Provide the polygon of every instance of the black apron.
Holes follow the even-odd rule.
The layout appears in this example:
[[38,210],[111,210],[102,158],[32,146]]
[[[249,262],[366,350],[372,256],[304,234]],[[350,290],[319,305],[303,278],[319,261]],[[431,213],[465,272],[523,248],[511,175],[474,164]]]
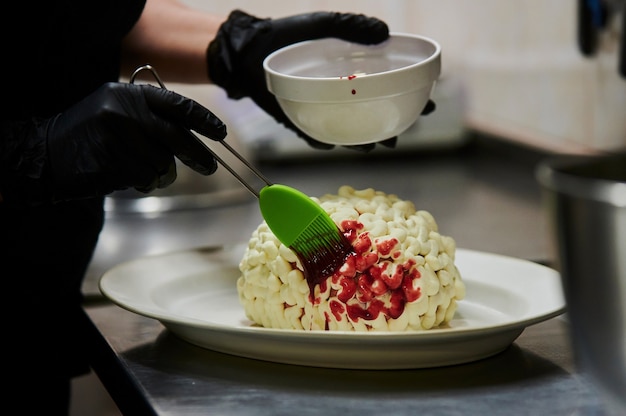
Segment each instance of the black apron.
[[[89,370],[79,324],[82,298],[81,285],[104,222],[103,197],[78,201],[32,207],[0,203],[0,282],[4,290],[4,328],[10,352],[24,375],[33,372],[33,378],[45,377],[62,379],[85,373]],[[106,82],[119,80],[120,41],[137,20],[146,0],[67,0],[27,1],[13,2],[3,14],[4,22],[0,37],[4,77],[0,105],[0,118],[11,121],[27,121],[35,117],[50,117],[79,101]]]

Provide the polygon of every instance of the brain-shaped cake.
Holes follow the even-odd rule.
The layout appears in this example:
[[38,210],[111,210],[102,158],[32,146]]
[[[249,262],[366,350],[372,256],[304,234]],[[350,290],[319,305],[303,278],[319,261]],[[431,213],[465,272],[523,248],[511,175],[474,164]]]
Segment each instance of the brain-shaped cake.
[[439,234],[436,222],[428,212],[416,210],[413,203],[373,189],[358,190],[343,185],[336,195],[326,195],[314,200],[323,207],[354,247],[354,252],[335,273],[312,284],[306,280],[300,262],[293,251],[281,244],[265,223],[261,223],[253,233],[240,264],[241,275],[237,282],[239,297],[248,318],[259,325],[270,328],[314,330],[377,331],[405,331],[430,329],[444,325],[452,319],[457,307],[457,301],[464,297],[465,287],[455,263],[455,241],[450,237]]

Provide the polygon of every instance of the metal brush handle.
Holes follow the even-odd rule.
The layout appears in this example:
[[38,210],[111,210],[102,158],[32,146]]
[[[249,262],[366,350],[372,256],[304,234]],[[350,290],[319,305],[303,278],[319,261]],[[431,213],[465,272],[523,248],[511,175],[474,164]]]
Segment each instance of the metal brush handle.
[[[244,186],[254,195],[258,198],[260,197],[259,191],[253,187],[238,173],[192,132],[193,131],[188,130],[189,134],[207,150],[211,153],[216,160],[224,167]],[[231,146],[223,140],[216,140],[220,143],[233,155],[245,165],[252,173],[269,186],[273,184],[259,171],[248,161]],[[139,67],[133,72],[128,83],[134,84],[136,78],[139,73],[143,71],[150,71],[161,88],[167,89],[155,69],[151,65],[147,64]]]

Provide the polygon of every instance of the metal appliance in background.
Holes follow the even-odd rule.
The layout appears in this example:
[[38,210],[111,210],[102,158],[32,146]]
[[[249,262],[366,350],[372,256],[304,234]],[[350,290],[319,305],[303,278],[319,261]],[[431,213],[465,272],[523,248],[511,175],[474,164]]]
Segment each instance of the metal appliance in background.
[[581,52],[584,56],[590,57],[594,56],[597,50],[599,42],[598,38],[600,34],[608,28],[610,20],[614,18],[621,18],[621,31],[618,58],[618,66],[617,70],[622,77],[626,78],[626,1],[622,0],[578,0],[578,45]]
[[545,161],[537,168],[537,177],[544,190],[545,208],[551,230],[555,259],[561,275],[567,307],[571,338],[579,369],[591,376],[606,399],[608,406],[617,415],[626,415],[626,164],[626,153],[603,156],[561,157]]

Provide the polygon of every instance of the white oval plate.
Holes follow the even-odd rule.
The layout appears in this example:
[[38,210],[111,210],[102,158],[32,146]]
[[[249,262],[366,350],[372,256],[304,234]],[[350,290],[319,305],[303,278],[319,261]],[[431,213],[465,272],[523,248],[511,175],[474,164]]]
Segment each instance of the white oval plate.
[[272,329],[256,326],[246,317],[238,299],[236,281],[239,276],[238,264],[246,246],[242,245],[196,249],[140,258],[119,265],[106,272],[100,280],[100,288],[103,294],[119,306],[141,315],[159,320],[165,327],[184,340],[204,348],[239,356],[281,363],[321,367],[361,369],[397,369],[424,368],[464,363],[492,356],[507,348],[527,327],[564,313],[565,306],[559,274],[553,269],[528,261],[505,256],[457,248],[456,263],[467,286],[466,298],[460,302],[455,317],[446,328],[412,332],[336,332]]

